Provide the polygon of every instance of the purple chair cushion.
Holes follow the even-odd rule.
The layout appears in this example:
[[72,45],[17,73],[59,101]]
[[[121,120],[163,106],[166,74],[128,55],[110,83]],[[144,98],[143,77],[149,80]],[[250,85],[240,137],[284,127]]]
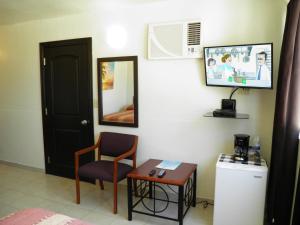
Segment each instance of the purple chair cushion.
[[128,151],[133,146],[134,142],[136,136],[134,135],[125,134],[108,132],[101,132],[101,136],[100,149],[101,155],[111,156],[116,157]]
[[[113,177],[114,165],[113,161],[103,160],[99,161],[88,163],[80,167],[79,168],[78,173],[80,177],[84,177],[94,179],[99,179],[101,180],[113,182]],[[119,181],[125,178],[127,174],[128,173],[133,169],[131,166],[123,163],[118,163],[118,175],[117,177],[118,181]]]

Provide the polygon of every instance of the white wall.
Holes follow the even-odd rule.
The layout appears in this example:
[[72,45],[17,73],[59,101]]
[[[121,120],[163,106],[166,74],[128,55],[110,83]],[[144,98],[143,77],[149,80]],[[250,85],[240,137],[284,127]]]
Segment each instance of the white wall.
[[128,62],[127,70],[126,83],[126,101],[125,101],[127,106],[133,104],[134,90],[134,67],[133,62]]
[[[120,4],[98,7],[92,12],[75,16],[35,21],[14,25],[0,27],[0,159],[40,168],[44,168],[44,161],[41,108],[40,74],[39,65],[39,42],[86,37],[93,37],[93,62],[95,134],[103,130],[139,134],[138,163],[142,162],[149,158],[171,159],[198,164],[198,197],[213,198],[215,165],[219,152],[232,153],[234,133],[242,133],[255,134],[261,137],[263,156],[270,162],[270,153],[277,73],[286,3],[282,1],[264,0],[166,0],[126,5]],[[205,87],[203,60],[196,59],[152,61],[146,60],[147,38],[146,25],[149,23],[200,18],[203,26],[203,40],[205,46],[251,43],[274,42],[274,73],[275,88],[271,90],[258,90],[240,91],[233,96],[237,99],[237,111],[251,114],[249,120],[206,118],[201,115],[220,106],[220,99],[229,97],[230,88]],[[130,128],[103,126],[98,126],[97,105],[97,81],[96,58],[101,57],[122,56],[127,55],[139,55],[139,128]],[[105,42],[106,29],[113,24],[120,24],[128,31],[128,41],[126,47],[121,50],[111,49]]]

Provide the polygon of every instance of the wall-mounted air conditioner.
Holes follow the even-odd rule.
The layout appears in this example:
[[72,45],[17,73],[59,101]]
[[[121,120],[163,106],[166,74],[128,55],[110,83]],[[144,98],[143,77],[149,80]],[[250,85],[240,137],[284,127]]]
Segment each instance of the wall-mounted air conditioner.
[[163,23],[149,24],[148,29],[148,59],[164,59],[187,58],[202,58],[202,53],[201,30],[201,22],[197,21],[190,21],[186,22],[181,22]]

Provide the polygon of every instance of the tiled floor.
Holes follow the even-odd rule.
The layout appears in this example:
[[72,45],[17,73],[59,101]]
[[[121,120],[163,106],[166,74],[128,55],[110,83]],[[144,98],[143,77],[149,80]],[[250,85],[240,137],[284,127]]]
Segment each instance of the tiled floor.
[[[47,209],[73,217],[95,224],[112,225],[123,225],[127,224],[134,225],[174,225],[178,224],[177,222],[155,218],[134,213],[132,222],[127,220],[127,197],[126,186],[119,184],[119,191],[118,214],[114,215],[112,212],[113,201],[112,194],[112,184],[104,182],[105,190],[100,190],[99,186],[81,182],[81,205],[75,204],[75,183],[73,180],[45,174],[41,172],[15,167],[0,163],[0,218],[14,211],[26,208],[34,207],[38,207]],[[184,225],[208,225],[212,224],[212,220],[213,208],[210,206],[204,210],[200,204],[195,208],[191,208],[184,219]]]

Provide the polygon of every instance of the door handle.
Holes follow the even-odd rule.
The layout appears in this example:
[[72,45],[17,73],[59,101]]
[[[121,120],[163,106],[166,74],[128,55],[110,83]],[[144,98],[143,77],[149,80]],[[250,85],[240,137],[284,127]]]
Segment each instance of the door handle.
[[85,126],[90,122],[87,120],[82,120],[81,123],[81,124]]

